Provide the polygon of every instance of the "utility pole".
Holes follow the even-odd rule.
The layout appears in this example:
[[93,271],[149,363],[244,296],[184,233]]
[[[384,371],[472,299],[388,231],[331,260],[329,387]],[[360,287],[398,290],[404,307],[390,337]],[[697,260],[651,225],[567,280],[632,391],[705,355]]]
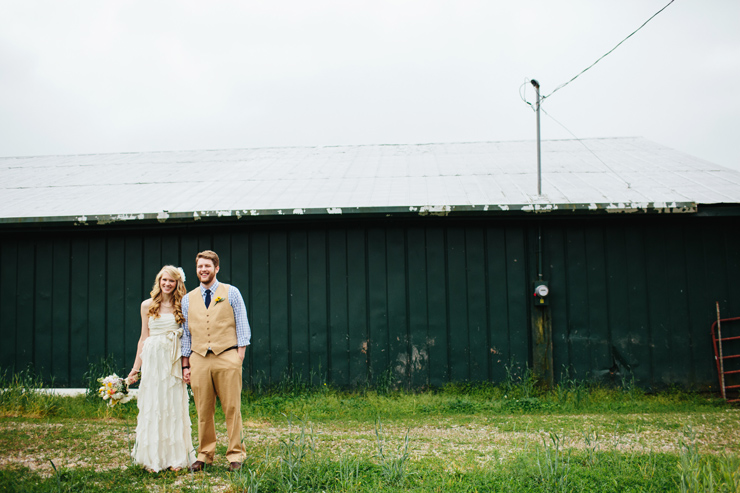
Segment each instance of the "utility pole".
[[[549,304],[549,283],[543,280],[542,228],[538,224],[537,233],[537,261],[538,269],[537,278],[533,284],[534,291],[533,295],[534,308],[531,312],[531,329],[533,369],[535,374],[544,387],[551,389],[554,385],[552,319]],[[540,86],[537,80],[531,79],[531,83],[536,90],[537,160],[537,189],[538,197],[542,198],[541,173],[541,148],[540,125],[540,107],[541,103]]]
[[541,181],[541,161],[540,128],[540,86],[537,80],[533,79],[530,81],[536,91],[536,129],[537,151],[537,190],[538,196],[542,196]]

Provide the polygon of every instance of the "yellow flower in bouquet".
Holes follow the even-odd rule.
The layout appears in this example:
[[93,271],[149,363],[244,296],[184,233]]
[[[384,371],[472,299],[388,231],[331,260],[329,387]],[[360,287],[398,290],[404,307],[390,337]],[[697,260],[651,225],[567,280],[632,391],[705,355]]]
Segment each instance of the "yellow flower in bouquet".
[[130,382],[126,379],[119,377],[116,373],[102,378],[98,378],[98,381],[101,385],[98,391],[99,395],[105,400],[106,400],[109,407],[112,407],[119,403],[125,403],[131,400],[132,397],[129,393],[129,386]]

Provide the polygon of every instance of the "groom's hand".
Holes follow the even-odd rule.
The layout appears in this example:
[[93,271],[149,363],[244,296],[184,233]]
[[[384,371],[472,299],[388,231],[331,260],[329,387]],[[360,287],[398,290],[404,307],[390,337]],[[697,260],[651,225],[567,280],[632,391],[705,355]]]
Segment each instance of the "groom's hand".
[[190,368],[186,368],[184,369],[183,370],[183,381],[185,384],[189,384],[190,382],[190,378],[191,372]]

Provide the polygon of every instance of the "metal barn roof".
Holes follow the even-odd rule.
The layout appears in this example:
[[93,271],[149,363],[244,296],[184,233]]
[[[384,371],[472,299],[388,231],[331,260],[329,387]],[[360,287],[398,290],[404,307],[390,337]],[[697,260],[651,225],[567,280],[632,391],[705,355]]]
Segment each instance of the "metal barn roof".
[[443,214],[458,212],[510,213],[578,210],[696,212],[697,204],[740,203],[740,173],[639,138],[542,141],[542,196],[537,195],[536,150],[534,141],[404,145],[372,145],[127,153],[0,158],[0,184],[3,199],[0,203],[0,223],[49,222],[105,223],[129,220],[201,219],[206,217],[271,215],[372,213]]

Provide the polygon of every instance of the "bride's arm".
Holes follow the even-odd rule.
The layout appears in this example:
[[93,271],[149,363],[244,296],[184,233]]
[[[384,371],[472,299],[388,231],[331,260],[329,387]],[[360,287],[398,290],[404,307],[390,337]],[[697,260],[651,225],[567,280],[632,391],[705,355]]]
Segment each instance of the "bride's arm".
[[138,374],[141,369],[142,362],[141,355],[144,343],[149,335],[148,320],[149,318],[148,313],[149,307],[151,303],[151,299],[148,299],[141,303],[141,318],[142,322],[140,339],[138,340],[137,351],[135,361],[132,369],[128,376],[130,383],[135,383],[138,379]]

